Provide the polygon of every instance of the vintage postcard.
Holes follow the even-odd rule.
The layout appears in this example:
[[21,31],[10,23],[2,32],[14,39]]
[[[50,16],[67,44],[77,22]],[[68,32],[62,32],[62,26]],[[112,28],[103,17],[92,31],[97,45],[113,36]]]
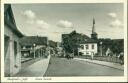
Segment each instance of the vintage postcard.
[[127,0],[101,0],[103,1],[95,0],[86,0],[88,1],[80,0],[51,0],[53,1],[47,0],[31,0],[27,1],[23,0],[2,0],[1,5],[1,81],[4,82],[127,82],[127,74],[128,76],[127,67],[127,7]]

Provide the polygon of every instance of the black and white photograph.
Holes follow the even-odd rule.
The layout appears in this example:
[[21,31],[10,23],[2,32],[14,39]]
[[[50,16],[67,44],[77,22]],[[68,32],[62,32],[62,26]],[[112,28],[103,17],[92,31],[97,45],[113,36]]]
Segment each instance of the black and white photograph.
[[4,28],[3,37],[3,50],[4,55],[2,55],[3,59],[4,71],[4,77],[11,78],[16,77],[20,78],[25,77],[57,77],[55,78],[62,77],[109,77],[121,77],[125,76],[125,66],[126,62],[125,62],[127,54],[125,52],[125,45],[126,47],[125,38],[126,40],[124,24],[126,23],[124,20],[124,3],[21,3],[3,3],[4,20],[4,24],[3,30]]

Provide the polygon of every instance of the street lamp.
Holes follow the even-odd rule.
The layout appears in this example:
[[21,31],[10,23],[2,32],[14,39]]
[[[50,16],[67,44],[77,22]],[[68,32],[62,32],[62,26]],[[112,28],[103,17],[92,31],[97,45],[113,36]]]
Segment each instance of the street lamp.
[[35,43],[33,44],[34,48],[34,59],[35,57],[35,48],[36,44]]
[[103,56],[102,53],[102,42],[100,42],[101,48],[100,47],[101,55],[102,56]]

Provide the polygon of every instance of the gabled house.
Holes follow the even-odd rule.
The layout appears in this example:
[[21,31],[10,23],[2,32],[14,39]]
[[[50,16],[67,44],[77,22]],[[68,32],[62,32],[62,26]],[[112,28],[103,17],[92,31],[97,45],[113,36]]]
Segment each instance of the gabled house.
[[106,56],[111,56],[112,54],[112,52],[109,47],[106,52]]
[[88,39],[88,40],[80,43],[80,47],[78,49],[79,56],[81,52],[82,54],[83,55],[88,55],[97,54],[98,52],[98,47],[97,43],[99,43],[97,41],[92,39]]
[[20,71],[21,67],[21,53],[20,49],[21,51],[20,47],[21,47],[19,43],[19,40],[22,36],[23,38],[23,35],[18,29],[16,25],[13,13],[11,6],[12,5],[6,4],[4,6],[4,70],[5,76],[12,76]]

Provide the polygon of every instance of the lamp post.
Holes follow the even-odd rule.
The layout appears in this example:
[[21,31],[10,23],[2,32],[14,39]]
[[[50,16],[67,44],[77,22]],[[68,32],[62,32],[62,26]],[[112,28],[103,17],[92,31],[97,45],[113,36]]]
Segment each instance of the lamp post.
[[102,53],[102,42],[100,42],[101,48],[100,47],[101,55],[102,56],[103,56]]
[[35,57],[35,48],[36,44],[33,44],[34,48],[34,59]]

